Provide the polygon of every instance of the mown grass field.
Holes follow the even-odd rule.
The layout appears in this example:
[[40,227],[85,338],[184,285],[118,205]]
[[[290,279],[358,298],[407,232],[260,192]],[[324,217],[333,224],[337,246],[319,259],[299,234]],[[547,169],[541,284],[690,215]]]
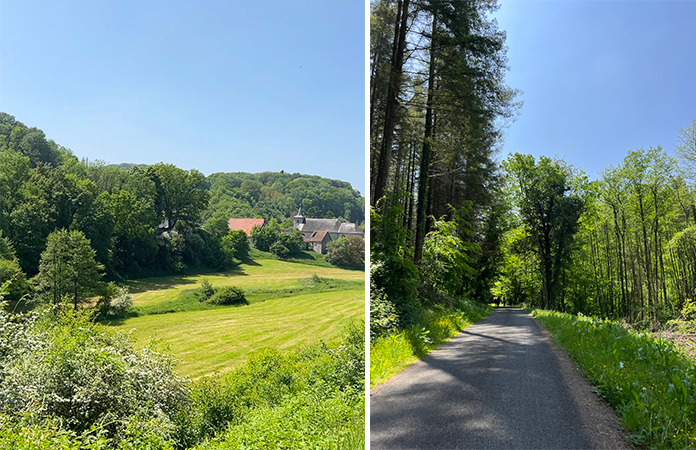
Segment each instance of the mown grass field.
[[[283,349],[316,343],[320,340],[330,341],[339,336],[348,324],[364,317],[364,272],[311,266],[274,260],[259,260],[251,265],[242,265],[239,269],[226,273],[148,279],[131,282],[135,308],[146,308],[177,301],[182,295],[198,286],[204,277],[215,287],[230,285],[238,286],[248,292],[263,292],[263,300],[246,306],[217,306],[209,309],[146,315],[126,319],[116,328],[131,330],[138,346],[144,345],[153,337],[168,347],[168,352],[181,361],[176,372],[196,378],[218,372],[225,372],[242,364],[252,352],[268,347]],[[306,280],[314,275],[334,280],[347,280],[345,284],[326,291],[308,293]],[[273,292],[277,292],[277,298],[273,298]],[[295,288],[298,295],[292,295]]]

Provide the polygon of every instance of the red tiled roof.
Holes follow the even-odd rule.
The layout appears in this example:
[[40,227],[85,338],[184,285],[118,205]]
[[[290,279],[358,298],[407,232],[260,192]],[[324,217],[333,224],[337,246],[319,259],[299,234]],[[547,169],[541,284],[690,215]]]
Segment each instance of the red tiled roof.
[[255,225],[262,226],[264,225],[265,221],[263,218],[259,219],[249,218],[230,218],[228,222],[228,226],[230,230],[244,230],[249,237],[252,229]]

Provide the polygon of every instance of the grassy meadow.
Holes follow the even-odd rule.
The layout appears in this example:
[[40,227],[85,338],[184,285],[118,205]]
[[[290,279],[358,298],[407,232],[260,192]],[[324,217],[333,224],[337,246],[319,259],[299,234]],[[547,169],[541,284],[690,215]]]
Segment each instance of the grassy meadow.
[[[283,349],[337,339],[348,324],[364,317],[364,272],[314,266],[267,259],[241,265],[233,271],[200,275],[170,276],[133,281],[129,283],[138,317],[132,317],[118,322],[114,327],[131,332],[138,346],[144,345],[152,338],[162,342],[180,363],[176,372],[196,378],[218,372],[225,372],[244,363],[250,353],[268,347]],[[250,304],[246,306],[209,306],[198,302],[192,294],[205,278],[215,287],[234,285],[243,289]]]

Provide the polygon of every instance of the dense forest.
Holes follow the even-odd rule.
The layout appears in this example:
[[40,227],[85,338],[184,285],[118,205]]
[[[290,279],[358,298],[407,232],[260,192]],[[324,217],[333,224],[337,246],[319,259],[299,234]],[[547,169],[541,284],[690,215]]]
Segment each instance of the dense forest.
[[[452,2],[407,0],[392,1],[371,1],[370,108],[371,205],[372,311],[393,311],[402,327],[413,321],[419,307],[432,303],[452,305],[455,297],[487,298],[496,280],[496,268],[502,259],[501,245],[507,208],[502,192],[503,180],[495,159],[505,125],[515,118],[521,105],[518,92],[505,84],[504,76],[507,69],[505,34],[488,15],[497,8],[495,1]],[[373,321],[388,322],[376,312]]]
[[[364,220],[364,198],[346,182],[299,174],[277,173],[217,173],[207,177],[195,169],[185,170],[170,164],[160,163],[148,166],[131,164],[108,165],[102,161],[80,160],[68,149],[47,138],[41,129],[26,126],[7,113],[0,113],[0,284],[10,282],[8,300],[15,300],[34,288],[66,293],[67,287],[58,289],[54,277],[65,279],[69,271],[75,272],[72,280],[81,286],[83,292],[71,292],[74,301],[97,293],[89,280],[105,275],[106,281],[155,273],[176,273],[188,268],[207,267],[222,270],[233,265],[239,239],[228,235],[227,220],[232,217],[260,217],[271,221],[271,231],[293,228],[291,217],[302,204],[307,214],[316,217],[337,218],[362,224]],[[74,254],[72,261],[57,262],[57,255]],[[295,235],[285,246],[297,247]]]
[[462,297],[487,303],[496,297],[516,304],[611,317],[649,328],[693,318],[696,290],[696,210],[694,186],[696,179],[696,121],[680,131],[675,158],[661,147],[631,150],[618,167],[607,167],[597,180],[590,180],[580,169],[558,159],[513,153],[498,163],[504,129],[521,111],[520,93],[505,83],[507,67],[505,33],[489,15],[498,8],[495,1],[444,2],[424,0],[371,1],[370,77],[371,249],[372,316],[373,336],[417,322],[420,311],[433,305],[452,306]]

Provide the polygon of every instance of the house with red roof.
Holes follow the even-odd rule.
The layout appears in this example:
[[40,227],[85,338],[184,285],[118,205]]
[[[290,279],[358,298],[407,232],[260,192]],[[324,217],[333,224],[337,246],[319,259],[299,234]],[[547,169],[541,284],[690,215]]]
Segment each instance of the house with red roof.
[[265,223],[265,219],[261,218],[260,219],[252,218],[230,218],[228,222],[228,226],[230,230],[243,230],[249,237],[254,226],[263,227]]

